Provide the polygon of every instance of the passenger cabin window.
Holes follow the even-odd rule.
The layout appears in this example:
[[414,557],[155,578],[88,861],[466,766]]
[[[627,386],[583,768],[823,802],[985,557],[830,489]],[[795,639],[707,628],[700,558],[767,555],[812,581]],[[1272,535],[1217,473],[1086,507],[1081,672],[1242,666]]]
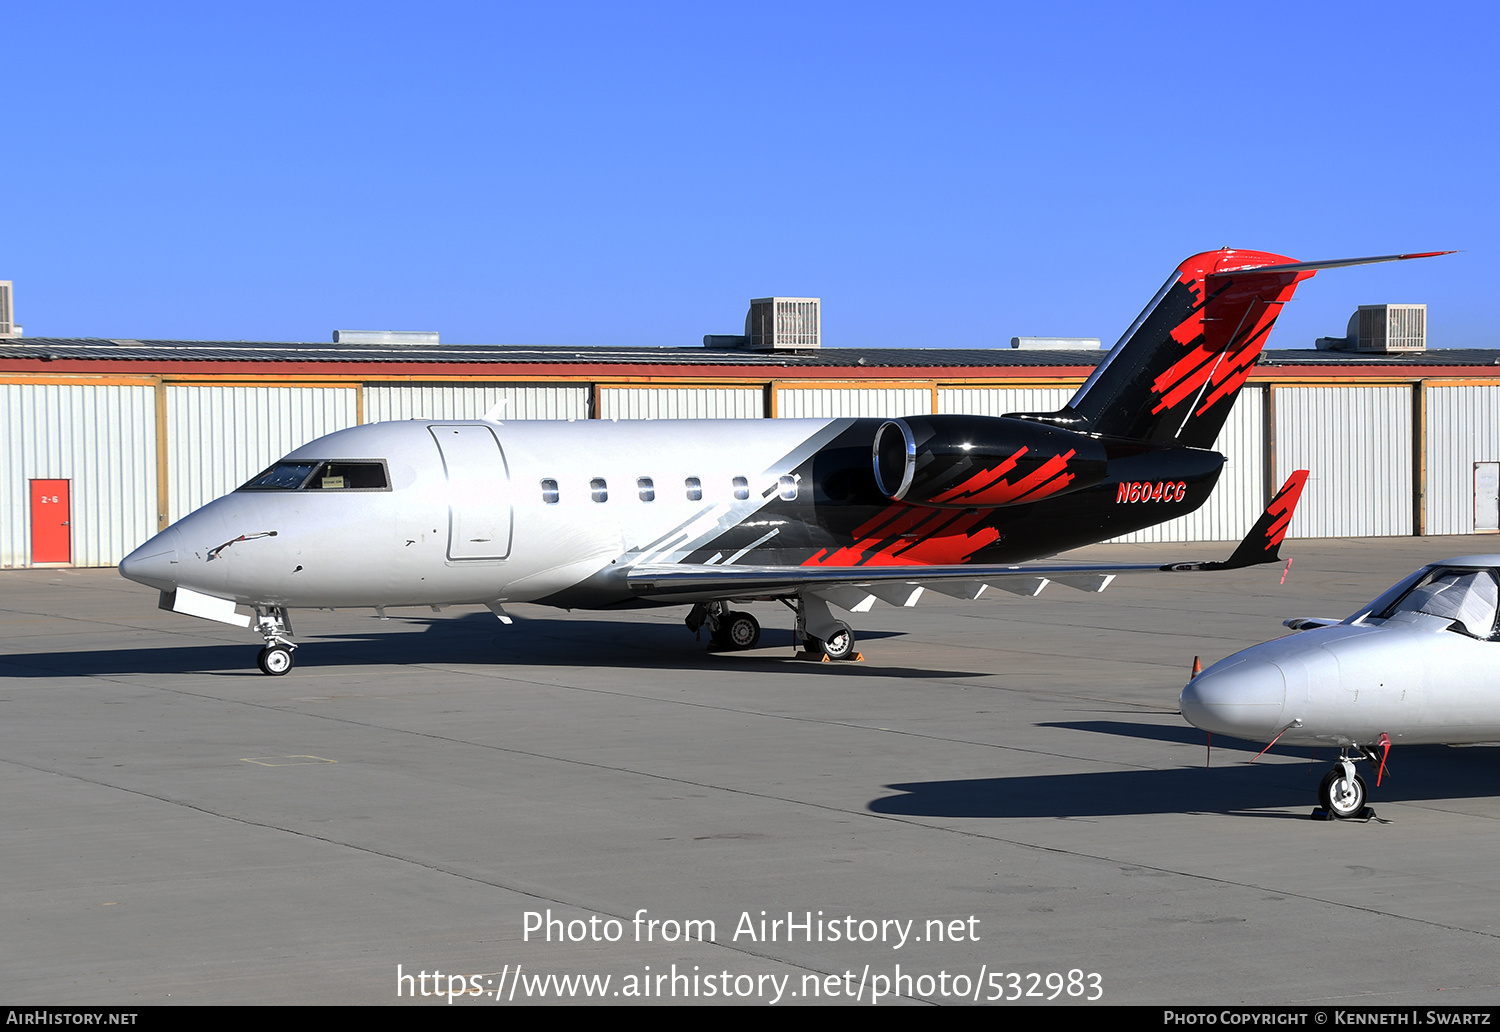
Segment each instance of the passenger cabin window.
[[739,500],[746,500],[749,496],[748,480],[744,477],[733,477],[733,489],[734,497]]
[[1437,570],[1423,579],[1381,616],[1388,617],[1403,612],[1414,612],[1454,621],[1453,629],[1477,638],[1493,637],[1500,590],[1493,571],[1449,568]]
[[607,501],[608,496],[606,480],[603,478],[593,478],[590,482],[591,496],[593,501],[597,503],[602,503]]
[[542,492],[542,498],[545,504],[558,504],[560,497],[558,482],[554,479],[542,479],[540,483]]
[[653,479],[649,477],[642,477],[637,479],[637,484],[639,497],[642,502],[649,502],[654,501],[655,495]]
[[798,489],[798,482],[795,476],[786,475],[779,478],[779,495],[782,500],[791,501],[797,499]]
[[694,477],[687,477],[685,481],[686,496],[689,501],[701,501],[703,496],[701,482],[700,478]]
[[384,462],[371,460],[359,461],[330,460],[326,461],[281,461],[250,480],[239,489],[249,491],[280,490],[284,491],[301,490],[331,491],[336,490],[389,490],[389,480]]

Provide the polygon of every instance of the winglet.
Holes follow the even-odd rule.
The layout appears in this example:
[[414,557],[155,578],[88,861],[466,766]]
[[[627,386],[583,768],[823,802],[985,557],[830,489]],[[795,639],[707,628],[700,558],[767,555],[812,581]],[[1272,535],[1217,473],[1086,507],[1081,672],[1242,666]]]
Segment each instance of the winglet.
[[1215,562],[1172,564],[1161,569],[1172,571],[1226,570],[1279,561],[1279,548],[1285,536],[1308,476],[1308,470],[1298,470],[1293,473],[1273,498],[1264,513],[1227,561]]

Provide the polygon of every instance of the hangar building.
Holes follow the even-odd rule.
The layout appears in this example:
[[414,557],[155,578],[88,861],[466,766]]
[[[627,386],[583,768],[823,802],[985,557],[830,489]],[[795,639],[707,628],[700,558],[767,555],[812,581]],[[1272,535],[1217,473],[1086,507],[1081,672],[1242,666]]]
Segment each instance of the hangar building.
[[[502,419],[768,418],[966,413],[997,415],[1059,408],[1107,352],[1095,350],[818,348],[749,350],[726,337],[700,348],[545,348],[425,344],[423,335],[372,341],[347,333],[333,344],[30,338],[0,338],[0,567],[111,566],[166,524],[234,488],[306,440],[359,423],[396,419],[477,418],[503,404]],[[1193,515],[1120,539],[1130,541],[1235,540],[1244,533],[1275,487],[1295,468],[1313,471],[1290,533],[1306,537],[1483,533],[1500,526],[1500,352],[1482,349],[1387,352],[1267,350],[1215,445],[1230,460],[1211,501]]]

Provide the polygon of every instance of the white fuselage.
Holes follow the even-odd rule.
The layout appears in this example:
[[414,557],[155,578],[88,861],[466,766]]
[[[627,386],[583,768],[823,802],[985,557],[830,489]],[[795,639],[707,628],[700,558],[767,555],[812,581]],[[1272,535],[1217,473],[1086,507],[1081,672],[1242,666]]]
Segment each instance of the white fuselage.
[[639,561],[673,561],[725,526],[750,524],[789,474],[848,420],[805,420],[491,423],[424,420],[364,425],[326,436],[292,452],[284,460],[382,460],[389,472],[385,490],[239,490],[197,510],[137,549],[120,567],[124,575],[167,591],[182,587],[243,604],[299,608],[452,604],[539,600]]
[[1303,631],[1241,651],[1211,666],[1190,681],[1181,694],[1181,712],[1193,725],[1214,733],[1265,743],[1278,736],[1282,745],[1374,746],[1386,734],[1392,744],[1449,744],[1500,741],[1500,649],[1492,600],[1483,626],[1466,627],[1452,616],[1400,610],[1400,594],[1430,571],[1491,569],[1500,565],[1500,556],[1471,556],[1421,570],[1344,623]]

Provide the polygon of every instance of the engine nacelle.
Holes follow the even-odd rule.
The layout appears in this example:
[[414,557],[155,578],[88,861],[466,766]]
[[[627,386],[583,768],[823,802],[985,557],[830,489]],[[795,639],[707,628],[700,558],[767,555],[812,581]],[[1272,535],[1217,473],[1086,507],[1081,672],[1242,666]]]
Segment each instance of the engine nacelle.
[[894,501],[943,508],[989,508],[1028,503],[1090,487],[1104,479],[1108,462],[1103,446],[1093,438],[1051,426],[1002,417],[939,415],[908,417],[886,421],[876,432],[873,449],[874,474],[879,489]]

